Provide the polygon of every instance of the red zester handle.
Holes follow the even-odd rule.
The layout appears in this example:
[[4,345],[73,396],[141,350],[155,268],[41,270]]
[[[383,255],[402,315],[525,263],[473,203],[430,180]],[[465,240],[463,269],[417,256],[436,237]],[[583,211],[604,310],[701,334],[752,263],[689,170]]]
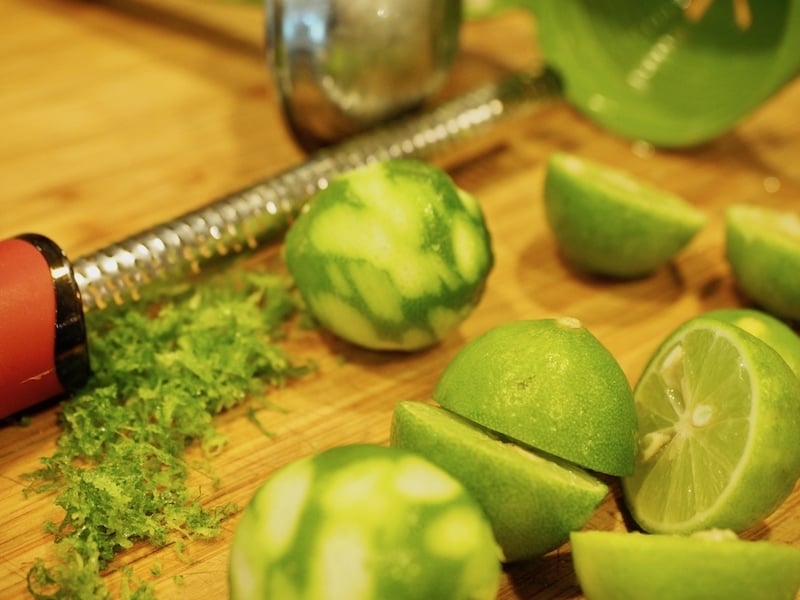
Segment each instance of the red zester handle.
[[27,235],[0,241],[0,419],[23,409],[74,390],[84,384],[89,374],[88,354],[80,295],[74,281],[70,265],[63,253],[53,242],[43,236]]

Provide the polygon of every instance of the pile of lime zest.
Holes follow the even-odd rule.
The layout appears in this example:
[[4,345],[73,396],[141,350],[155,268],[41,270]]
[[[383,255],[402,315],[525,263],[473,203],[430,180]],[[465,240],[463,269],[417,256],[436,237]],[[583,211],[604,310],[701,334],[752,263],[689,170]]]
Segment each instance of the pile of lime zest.
[[[112,596],[101,575],[119,553],[141,541],[159,547],[172,543],[180,553],[188,540],[216,538],[222,521],[237,509],[232,503],[205,507],[203,489],[188,488],[189,475],[199,473],[208,478],[207,490],[219,485],[210,460],[227,442],[214,426],[212,415],[246,402],[264,400],[271,386],[279,386],[314,369],[313,363],[297,364],[280,345],[301,306],[289,277],[263,269],[236,268],[190,285],[175,286],[163,301],[86,315],[93,375],[87,387],[61,405],[62,432],[53,455],[42,459],[42,468],[28,474],[28,492],[55,493],[55,503],[65,511],[62,521],[44,525],[55,536],[56,556],[55,565],[38,559],[28,574],[28,589],[34,598],[108,598]],[[154,598],[153,584],[122,569],[121,598]],[[184,454],[190,445],[198,445],[203,456],[195,461]]]

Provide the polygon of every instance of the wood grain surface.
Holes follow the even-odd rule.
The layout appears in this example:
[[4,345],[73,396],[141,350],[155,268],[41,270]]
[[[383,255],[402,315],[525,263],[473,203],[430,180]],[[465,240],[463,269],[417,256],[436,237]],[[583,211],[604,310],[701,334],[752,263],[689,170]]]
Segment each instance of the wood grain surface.
[[[219,416],[218,426],[231,443],[214,462],[222,484],[206,498],[209,504],[231,501],[243,506],[257,487],[274,469],[297,457],[346,442],[387,442],[392,405],[399,399],[428,397],[447,360],[467,341],[492,326],[515,319],[567,315],[580,319],[612,351],[633,383],[658,342],[684,319],[708,309],[748,304],[737,291],[724,257],[723,210],[730,202],[752,202],[778,207],[800,208],[800,80],[782,90],[732,132],[698,149],[659,152],[606,133],[560,102],[532,116],[504,123],[493,132],[492,143],[466,160],[441,160],[457,182],[480,199],[493,237],[496,263],[480,306],[454,336],[432,350],[410,356],[361,352],[315,332],[300,334],[290,342],[291,350],[320,360],[321,372],[274,393],[274,398],[287,412],[266,412],[261,417],[277,435],[267,440],[239,410]],[[260,7],[198,0],[133,1],[5,0],[0,37],[0,239],[31,230],[49,235],[75,257],[209,202],[222,195],[299,162],[304,156],[285,128],[265,66]],[[562,261],[544,223],[541,198],[544,159],[558,148],[614,164],[683,196],[709,214],[709,224],[670,266],[642,280],[624,283],[587,278],[572,271]],[[29,427],[0,427],[0,598],[27,598],[25,578],[34,558],[51,556],[53,539],[42,531],[43,522],[60,517],[51,495],[25,497],[23,476],[52,452],[58,436],[57,406],[36,413]],[[119,586],[119,568],[130,563],[142,577],[159,561],[163,575],[154,579],[161,598],[225,598],[228,548],[237,519],[230,519],[218,541],[189,545],[190,561],[180,560],[173,549],[138,546],[120,556],[106,575],[113,591]],[[462,51],[444,96],[539,63],[534,24],[527,14],[510,13],[498,19],[466,25],[461,39]],[[580,598],[567,546],[542,559],[506,568],[499,599]],[[767,520],[744,534],[800,546],[800,489]],[[589,528],[618,529],[625,527],[613,493],[590,520]]]

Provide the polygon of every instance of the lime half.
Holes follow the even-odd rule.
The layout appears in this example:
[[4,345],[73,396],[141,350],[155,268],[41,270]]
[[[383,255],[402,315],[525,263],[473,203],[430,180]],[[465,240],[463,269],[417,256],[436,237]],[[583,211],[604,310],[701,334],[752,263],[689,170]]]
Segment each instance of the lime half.
[[647,531],[659,533],[686,533],[709,528],[725,528],[740,532],[768,516],[791,492],[800,473],[800,381],[776,351],[739,327],[702,315],[683,324],[667,337],[648,364],[634,391],[639,432],[639,451],[633,475],[623,479],[624,496],[635,520]]
[[548,161],[544,190],[545,209],[548,223],[565,259],[576,267],[589,273],[622,278],[634,278],[649,274],[673,258],[706,223],[705,215],[683,199],[667,191],[645,183],[622,171],[565,153],[555,153]]
[[761,206],[739,204],[730,206],[726,212],[726,255],[739,288],[751,299],[768,311],[780,317],[800,321],[800,213],[777,210]]
[[790,546],[764,541],[747,541],[739,539],[730,531],[707,531],[690,536],[654,535],[600,531],[574,532],[571,536],[572,556],[576,574],[584,594],[590,600],[757,600],[794,600],[800,586],[800,550]]

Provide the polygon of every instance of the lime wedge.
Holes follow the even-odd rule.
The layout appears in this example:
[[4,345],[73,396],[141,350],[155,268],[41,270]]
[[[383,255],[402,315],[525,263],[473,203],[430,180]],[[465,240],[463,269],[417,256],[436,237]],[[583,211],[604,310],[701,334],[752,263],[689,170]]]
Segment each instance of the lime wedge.
[[686,533],[714,527],[741,531],[764,519],[788,497],[800,475],[800,381],[773,348],[740,328],[717,319],[700,316],[687,321],[668,336],[650,360],[634,390],[639,432],[639,451],[633,475],[623,479],[624,496],[635,520],[647,531],[657,533]]
[[737,204],[728,207],[726,214],[726,255],[739,288],[751,299],[769,312],[783,318],[800,320],[800,241],[800,213],[777,210],[761,206]]
[[565,259],[579,269],[590,273],[621,278],[642,277],[656,270],[675,256],[706,223],[705,215],[683,199],[667,191],[642,182],[627,173],[567,153],[555,153],[549,158],[544,187],[544,198],[547,221]]
[[656,535],[602,531],[584,531],[571,534],[572,558],[579,583],[586,598],[593,600],[766,600],[794,600],[800,586],[800,550],[790,546],[764,541],[747,541],[738,539],[732,532],[709,531],[690,536]]
[[462,484],[486,513],[506,563],[537,557],[556,549],[567,541],[571,531],[581,529],[607,494],[608,488],[604,483],[577,467],[551,456],[541,455],[525,447],[502,438],[440,407],[420,402],[402,401],[395,406],[391,433],[392,445],[410,450],[424,457],[447,472]]

